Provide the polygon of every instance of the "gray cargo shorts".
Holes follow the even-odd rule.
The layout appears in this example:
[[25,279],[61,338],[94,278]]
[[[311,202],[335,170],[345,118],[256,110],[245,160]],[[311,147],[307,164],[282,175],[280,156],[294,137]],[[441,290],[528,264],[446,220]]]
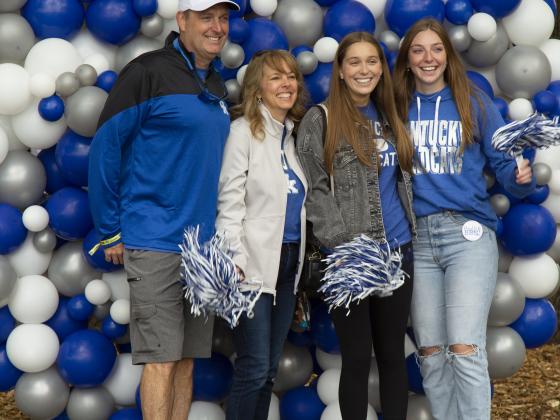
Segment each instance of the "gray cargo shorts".
[[181,258],[180,254],[131,249],[124,249],[124,264],[130,288],[131,316],[129,328],[132,350],[132,360],[134,364],[155,363],[178,361],[184,358],[192,358],[211,357],[212,337],[214,320],[213,316],[205,317],[194,317],[190,312],[190,306],[184,297],[183,287],[180,281],[180,270]]

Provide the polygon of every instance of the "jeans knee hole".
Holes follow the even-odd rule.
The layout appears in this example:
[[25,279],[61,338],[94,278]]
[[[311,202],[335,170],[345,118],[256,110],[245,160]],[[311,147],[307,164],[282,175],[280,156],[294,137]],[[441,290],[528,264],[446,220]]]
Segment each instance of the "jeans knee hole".
[[469,357],[477,355],[479,351],[479,347],[476,345],[473,344],[469,345],[462,345],[460,346],[468,347],[468,349],[463,351],[455,351],[455,345],[450,346],[449,349],[449,354],[450,356],[463,357]]
[[443,346],[434,346],[430,347],[423,347],[418,350],[418,359],[421,360],[432,357],[434,357],[442,353],[443,349]]

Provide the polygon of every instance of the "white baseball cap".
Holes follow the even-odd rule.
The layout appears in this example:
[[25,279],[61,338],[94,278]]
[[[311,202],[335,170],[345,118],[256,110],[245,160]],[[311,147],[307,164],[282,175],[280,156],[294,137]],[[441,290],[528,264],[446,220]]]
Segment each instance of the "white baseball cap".
[[203,11],[208,9],[212,7],[217,4],[225,4],[232,9],[237,11],[241,9],[238,4],[231,0],[179,0],[178,6],[178,10],[181,11],[193,10],[194,11]]

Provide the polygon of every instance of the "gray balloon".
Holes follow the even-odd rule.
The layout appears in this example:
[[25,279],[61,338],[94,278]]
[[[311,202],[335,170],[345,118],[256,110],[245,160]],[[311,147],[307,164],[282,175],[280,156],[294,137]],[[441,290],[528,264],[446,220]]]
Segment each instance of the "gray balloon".
[[140,32],[144,35],[149,38],[154,38],[158,36],[162,33],[164,26],[164,22],[162,17],[157,14],[143,18],[141,23]]
[[454,47],[456,51],[461,52],[466,51],[470,46],[473,40],[469,33],[466,25],[457,25],[459,26],[454,26],[449,29],[448,33],[450,40]]
[[508,272],[510,264],[511,264],[513,257],[501,244],[498,240],[499,261],[498,259],[498,271],[504,273]]
[[306,347],[298,347],[286,341],[284,345],[283,351],[279,362],[277,375],[273,389],[274,392],[281,392],[303,385],[308,381],[313,369],[313,363],[311,355]]
[[233,335],[231,329],[227,326],[223,320],[219,319],[214,323],[213,338],[212,351],[220,353],[224,355],[229,358],[235,351],[235,348],[233,340]]
[[496,32],[490,39],[484,42],[473,40],[470,46],[463,56],[467,62],[474,66],[483,67],[494,65],[499,61],[510,45],[509,39],[505,30],[502,24],[498,24]]
[[114,400],[111,394],[103,387],[96,387],[94,388],[75,388],[71,391],[66,410],[66,413],[71,420],[97,420],[108,419],[111,415],[114,408]]
[[67,99],[65,109],[65,114],[68,127],[78,134],[87,137],[94,137],[96,130],[98,121],[108,95],[103,89],[93,86],[86,86],[81,88]]
[[536,184],[541,186],[548,184],[551,178],[552,174],[552,170],[548,164],[541,162],[537,162],[532,167],[532,171],[534,175],[536,180]]
[[25,4],[27,0],[2,0],[0,3],[0,12],[15,12],[22,8],[24,4]]
[[296,59],[297,64],[299,69],[303,75],[307,75],[313,73],[316,69],[318,65],[318,58],[313,52],[309,51],[304,51],[299,53]]
[[391,51],[398,51],[400,44],[400,37],[394,32],[390,30],[387,30],[380,33],[378,40],[384,43],[387,48]]
[[129,62],[143,53],[161,48],[161,42],[155,39],[144,37],[146,36],[137,36],[127,43],[118,48],[115,60],[115,67],[117,72],[120,72]]
[[240,102],[241,92],[241,87],[239,84],[236,79],[230,79],[225,82],[225,85],[228,93],[227,100],[232,103],[238,103]]
[[58,76],[56,80],[55,87],[56,91],[60,96],[65,97],[69,96],[75,93],[80,87],[80,81],[74,73],[70,72],[64,72]]
[[502,92],[512,98],[523,98],[530,99],[536,92],[546,89],[551,80],[551,65],[546,55],[539,49],[533,46],[517,45],[505,52],[497,64],[495,70],[495,74],[497,83]]
[[6,256],[0,255],[0,307],[5,306],[8,302],[10,294],[12,290],[17,279],[17,275]]
[[19,63],[23,62],[28,52],[34,44],[35,40],[34,32],[26,19],[17,14],[7,13],[5,14],[0,14],[0,63]]
[[486,349],[488,357],[488,368],[491,379],[503,379],[511,376],[517,372],[522,366],[525,360],[526,350],[523,340],[517,332],[509,327],[489,327],[487,330],[487,340]]
[[34,419],[50,419],[60,414],[64,409],[68,401],[69,395],[69,387],[62,378],[55,367],[53,366],[48,369],[37,373],[25,373],[18,379],[15,389],[15,402],[17,407],[26,415]]
[[498,273],[496,286],[488,318],[488,325],[496,327],[505,326],[509,325],[519,317],[524,310],[525,302],[525,297],[523,292],[519,285],[506,273]]
[[83,292],[87,283],[91,280],[97,278],[101,278],[99,273],[96,272],[88,263],[82,253],[82,241],[67,242],[54,252],[54,253],[48,269],[48,277],[53,283],[61,295],[72,297]]
[[242,65],[245,58],[245,54],[243,48],[239,45],[231,42],[225,45],[220,54],[220,58],[224,66],[228,68],[234,69],[239,67]]
[[428,400],[426,396],[420,395],[410,395],[408,402],[408,407],[407,411],[406,420],[433,420],[430,405]]
[[323,24],[323,12],[320,6],[312,0],[282,0],[278,5],[275,12],[272,17],[272,20],[281,27],[287,38],[290,46],[307,45],[312,45],[322,36]]
[[497,216],[503,216],[509,211],[510,207],[510,202],[508,198],[503,194],[495,194],[490,197],[490,202]]
[[496,180],[494,175],[486,172],[484,172],[484,176],[486,183],[486,188],[487,190],[491,188],[495,183]]
[[51,229],[47,227],[47,228],[41,231],[34,234],[33,238],[33,242],[34,246],[39,252],[46,253],[53,251],[55,249],[57,242],[56,235]]
[[46,172],[40,160],[25,150],[13,150],[7,154],[6,158],[0,165],[0,202],[8,203],[22,210],[33,204],[37,203],[42,197],[46,184]]
[[96,305],[94,311],[93,315],[97,320],[101,321],[109,314],[110,310],[110,303],[106,303],[102,305]]
[[94,85],[97,79],[97,73],[96,69],[92,66],[88,64],[82,64],[76,68],[75,73],[79,80],[82,86],[90,86]]

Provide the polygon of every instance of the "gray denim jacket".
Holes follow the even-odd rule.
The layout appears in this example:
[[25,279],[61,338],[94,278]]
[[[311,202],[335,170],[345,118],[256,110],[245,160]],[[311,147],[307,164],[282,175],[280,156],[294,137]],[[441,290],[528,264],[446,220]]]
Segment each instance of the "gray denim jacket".
[[[359,161],[351,145],[343,141],[336,152],[333,163],[334,198],[330,189],[330,179],[324,162],[323,131],[323,112],[317,107],[312,107],[305,115],[299,127],[296,146],[298,155],[308,182],[308,192],[306,201],[307,219],[312,223],[314,235],[323,246],[331,248],[349,241],[363,233],[379,241],[386,241],[382,215],[377,164],[378,156],[374,153],[372,157],[373,166],[367,167]],[[416,223],[412,208],[412,187],[410,175],[401,169],[398,178],[398,193],[410,224],[413,237],[416,237]],[[390,138],[386,140],[393,144],[393,140]]]

